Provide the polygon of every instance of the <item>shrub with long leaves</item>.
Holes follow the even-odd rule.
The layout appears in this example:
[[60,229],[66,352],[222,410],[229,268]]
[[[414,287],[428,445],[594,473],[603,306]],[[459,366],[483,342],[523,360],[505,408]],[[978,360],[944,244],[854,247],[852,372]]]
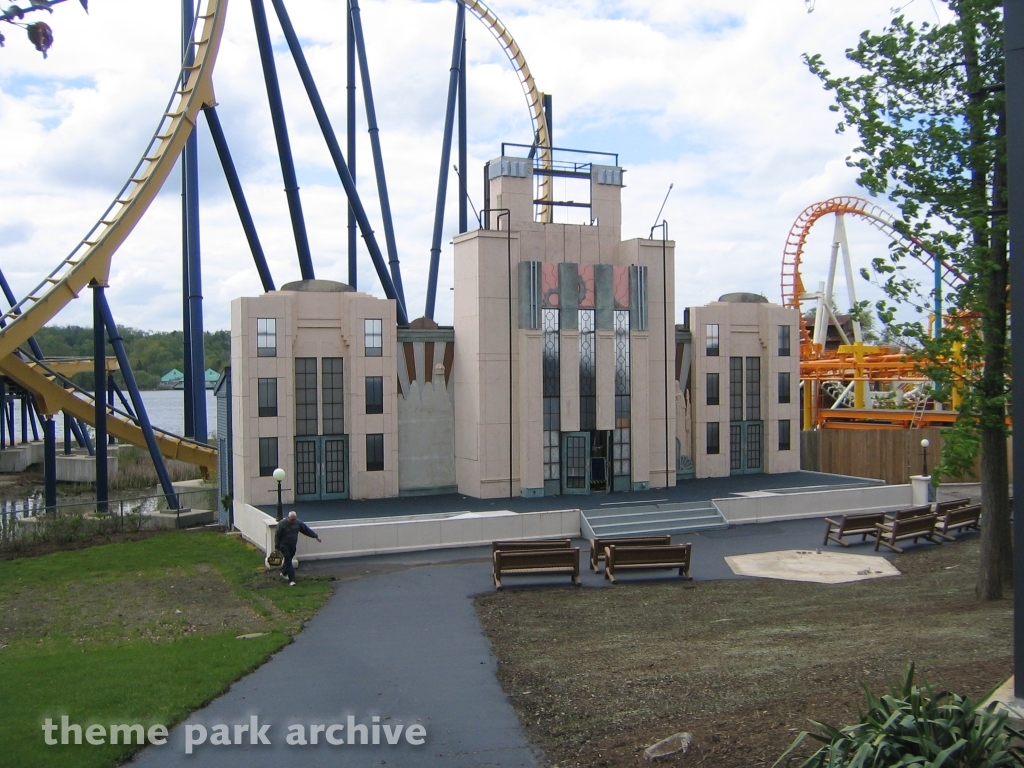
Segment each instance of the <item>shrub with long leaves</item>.
[[994,703],[983,708],[973,700],[947,691],[935,692],[929,684],[917,685],[914,681],[914,666],[910,665],[901,688],[890,687],[889,695],[877,696],[865,685],[868,706],[857,724],[839,729],[812,720],[819,733],[803,731],[773,766],[791,766],[800,758],[795,754],[808,737],[824,744],[818,750],[798,764],[800,768],[893,768],[897,767],[934,768],[995,768],[1024,765],[1020,750],[1011,747],[1011,739],[1024,736],[1007,724],[1008,714],[1005,710],[997,711]]

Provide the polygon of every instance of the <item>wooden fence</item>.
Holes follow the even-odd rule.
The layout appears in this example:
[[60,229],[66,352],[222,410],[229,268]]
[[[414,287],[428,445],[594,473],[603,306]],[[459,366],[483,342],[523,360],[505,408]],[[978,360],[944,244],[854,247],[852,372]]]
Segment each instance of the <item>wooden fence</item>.
[[[901,484],[909,482],[909,475],[920,475],[922,468],[922,449],[919,442],[926,437],[930,441],[927,464],[929,472],[938,459],[944,441],[938,428],[925,429],[873,430],[822,429],[801,432],[801,469],[879,479],[889,484]],[[975,469],[975,477],[980,479],[980,458]]]

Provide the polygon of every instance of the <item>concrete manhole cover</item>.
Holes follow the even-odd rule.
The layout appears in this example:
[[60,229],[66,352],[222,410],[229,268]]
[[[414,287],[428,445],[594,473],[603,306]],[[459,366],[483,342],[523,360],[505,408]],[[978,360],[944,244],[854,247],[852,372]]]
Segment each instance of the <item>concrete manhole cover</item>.
[[726,562],[736,575],[832,584],[901,575],[899,570],[883,557],[850,554],[842,552],[805,550],[778,551],[725,557]]

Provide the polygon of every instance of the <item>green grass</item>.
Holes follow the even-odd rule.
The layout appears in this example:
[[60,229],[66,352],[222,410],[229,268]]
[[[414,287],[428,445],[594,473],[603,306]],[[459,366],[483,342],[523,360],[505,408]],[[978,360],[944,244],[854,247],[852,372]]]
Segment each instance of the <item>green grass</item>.
[[[147,539],[0,563],[0,698],[7,710],[0,722],[1,761],[4,765],[98,767],[119,765],[137,748],[133,746],[45,746],[41,726],[48,716],[58,723],[62,714],[79,724],[161,723],[171,727],[278,651],[330,595],[330,581],[305,578],[291,589],[272,574],[260,573],[261,555],[236,539],[213,533],[175,533]],[[262,632],[260,637],[237,639],[239,634]]]

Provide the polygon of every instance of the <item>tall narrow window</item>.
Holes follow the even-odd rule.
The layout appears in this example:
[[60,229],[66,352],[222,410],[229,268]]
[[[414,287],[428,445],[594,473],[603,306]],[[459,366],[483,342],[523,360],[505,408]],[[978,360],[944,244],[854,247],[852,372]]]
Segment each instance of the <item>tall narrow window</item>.
[[720,373],[706,373],[706,405],[714,405],[716,406],[720,404]]
[[341,435],[345,433],[344,414],[344,389],[343,358],[323,358],[322,362],[323,368],[322,394],[323,404],[323,435]]
[[364,348],[366,357],[378,357],[382,356],[382,319],[364,319]]
[[778,352],[779,356],[790,356],[791,352],[791,333],[790,335],[791,326],[787,325],[778,325]]
[[612,438],[612,468],[614,477],[631,477],[631,385],[630,314],[628,310],[616,310],[614,314],[615,336],[615,427]]
[[717,455],[720,451],[720,426],[718,422],[708,422],[706,425],[706,453],[709,455]]
[[590,431],[596,429],[596,349],[595,326],[595,309],[580,309],[579,314],[580,350],[579,373],[580,417],[580,431]]
[[259,473],[261,477],[272,476],[274,471],[278,466],[278,437],[264,437],[259,439]]
[[719,334],[720,328],[719,324],[706,324],[706,356],[719,356],[720,345]]
[[[543,342],[542,358],[543,396],[543,426],[544,434],[543,446],[544,479],[556,483],[560,482],[560,355],[559,332],[559,310],[555,308],[544,308],[542,312]],[[553,487],[552,492],[558,492]]]
[[790,372],[778,372],[778,402],[781,404],[789,404],[791,401],[791,376]]
[[317,358],[295,358],[295,380],[296,436],[318,435],[317,380]]
[[743,420],[743,358],[739,357],[729,357],[729,393],[730,421],[735,422]]
[[366,434],[366,471],[384,471],[384,434]]
[[277,397],[277,378],[258,378],[258,417],[276,417],[278,414]]
[[761,408],[760,397],[761,393],[760,380],[760,357],[746,357],[746,420],[751,421],[761,420]]
[[791,450],[791,424],[790,420],[779,420],[779,451],[786,451]]
[[383,403],[383,377],[379,376],[368,376],[365,380],[365,392],[366,414],[381,414],[384,412]]
[[257,318],[257,356],[262,357],[275,357],[277,353],[276,334],[276,319],[272,318]]

